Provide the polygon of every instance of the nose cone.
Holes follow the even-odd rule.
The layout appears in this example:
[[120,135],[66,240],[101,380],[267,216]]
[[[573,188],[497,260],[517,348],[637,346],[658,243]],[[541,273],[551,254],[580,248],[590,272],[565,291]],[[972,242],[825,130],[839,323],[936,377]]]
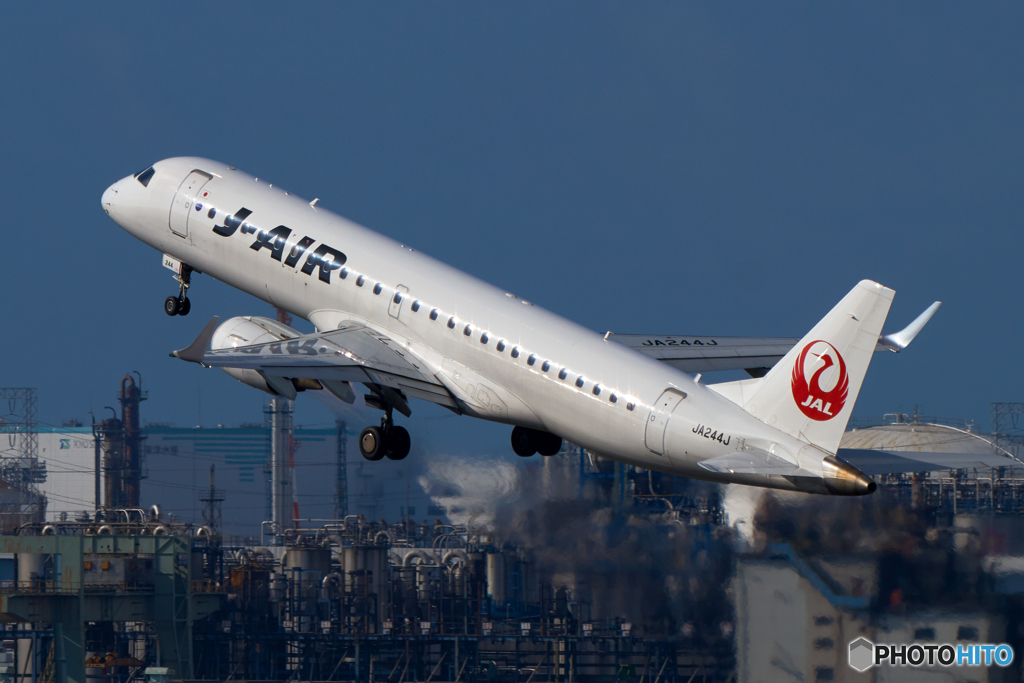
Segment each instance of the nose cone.
[[101,207],[109,216],[115,205],[118,192],[117,188],[120,182],[115,183],[106,189],[103,193],[101,199]]
[[832,456],[823,458],[824,479],[828,490],[835,495],[846,495],[855,496],[872,494],[876,489],[876,483],[856,468]]

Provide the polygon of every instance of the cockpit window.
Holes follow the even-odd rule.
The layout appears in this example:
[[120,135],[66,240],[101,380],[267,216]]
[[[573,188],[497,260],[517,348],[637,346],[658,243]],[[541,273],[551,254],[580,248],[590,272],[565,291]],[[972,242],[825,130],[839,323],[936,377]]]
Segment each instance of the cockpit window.
[[142,171],[135,175],[136,179],[145,187],[148,187],[148,185],[155,173],[155,170],[152,166],[147,169]]

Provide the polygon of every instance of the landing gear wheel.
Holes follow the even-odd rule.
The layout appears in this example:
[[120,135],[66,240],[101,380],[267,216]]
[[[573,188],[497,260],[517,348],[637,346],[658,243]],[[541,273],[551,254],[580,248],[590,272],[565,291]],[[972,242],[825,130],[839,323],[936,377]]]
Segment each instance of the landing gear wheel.
[[181,264],[181,270],[180,274],[174,276],[175,281],[179,284],[179,293],[177,297],[169,297],[165,300],[164,307],[165,312],[170,316],[180,315],[184,316],[189,314],[191,306],[186,294],[189,288],[191,275],[194,269],[190,266],[186,264]]
[[380,428],[375,426],[370,426],[363,430],[360,436],[359,443],[359,449],[364,458],[370,461],[377,461],[382,459],[385,455],[385,442],[383,434]]
[[535,431],[533,435],[537,446],[537,450],[541,456],[552,456],[557,454],[561,449],[562,443],[562,439],[556,435],[546,432]]
[[391,460],[398,461],[403,459],[408,455],[411,445],[411,439],[407,430],[400,426],[393,426],[386,432],[385,436],[387,447],[386,457]]
[[532,433],[532,431],[517,425],[512,432],[511,439],[513,451],[520,457],[529,457],[533,455],[537,452]]

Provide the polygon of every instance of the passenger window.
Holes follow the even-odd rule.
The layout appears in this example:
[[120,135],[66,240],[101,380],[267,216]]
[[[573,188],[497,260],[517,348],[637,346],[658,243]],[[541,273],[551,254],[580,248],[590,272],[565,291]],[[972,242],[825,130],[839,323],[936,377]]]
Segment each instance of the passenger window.
[[349,269],[343,267],[340,271],[339,274],[341,279],[346,279],[349,273]]
[[596,397],[596,395],[600,395],[601,391],[601,389],[600,385],[596,384],[593,388],[593,393]]
[[513,347],[510,354],[512,358],[518,358],[520,354],[519,348],[517,347]]
[[418,309],[419,311],[421,305],[420,301],[416,300],[412,304],[411,308],[413,312],[418,312]]
[[505,344],[504,340],[499,340],[499,341],[496,346],[498,352],[503,352],[505,348]]
[[529,366],[533,366],[537,360],[537,356],[535,354],[531,354],[528,358],[527,362]]
[[584,378],[582,376],[578,377],[575,383],[577,387],[581,388],[584,386],[585,382]]
[[610,402],[613,403],[613,404],[617,402],[617,398],[616,394],[612,393],[609,398]]
[[464,335],[468,337],[469,336],[471,336],[472,332],[472,326],[468,324],[467,324],[464,329]]
[[483,344],[487,344],[489,340],[489,336],[485,331],[481,336],[479,341]]
[[356,282],[357,286],[361,287],[364,285],[365,281],[365,275],[361,275],[357,278]]
[[542,371],[547,373],[550,369],[551,365],[550,361],[545,361],[542,365]]
[[563,368],[559,372],[557,377],[561,380],[565,380],[567,376],[567,370]]
[[148,187],[148,185],[155,173],[155,169],[152,167],[150,167],[144,171],[143,171],[136,176],[138,181],[145,187]]
[[429,316],[430,320],[435,321],[437,320],[439,313],[438,309],[434,308],[431,312]]
[[382,291],[382,287],[380,283],[378,283],[373,287],[373,292],[375,295],[379,295]]
[[396,291],[396,292],[393,298],[393,302],[397,304],[401,303],[402,301],[402,297],[401,293]]
[[635,409],[635,404],[631,402],[628,402],[626,408],[627,406],[627,410],[632,411]]
[[447,325],[450,329],[454,329],[456,325],[456,321],[455,317],[450,317],[449,321],[448,321]]

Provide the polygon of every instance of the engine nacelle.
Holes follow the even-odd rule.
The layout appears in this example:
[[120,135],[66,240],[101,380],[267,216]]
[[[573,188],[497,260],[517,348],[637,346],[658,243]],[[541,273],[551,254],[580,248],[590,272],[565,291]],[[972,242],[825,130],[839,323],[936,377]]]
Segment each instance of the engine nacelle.
[[[290,339],[300,336],[299,332],[275,320],[257,316],[243,316],[231,318],[219,325],[215,331],[211,340],[211,346],[213,350],[233,348]],[[291,399],[296,398],[296,389],[289,380],[280,379],[276,381],[272,380],[273,386],[258,372],[251,369],[223,368],[228,375],[245,384],[275,396],[281,396]]]

